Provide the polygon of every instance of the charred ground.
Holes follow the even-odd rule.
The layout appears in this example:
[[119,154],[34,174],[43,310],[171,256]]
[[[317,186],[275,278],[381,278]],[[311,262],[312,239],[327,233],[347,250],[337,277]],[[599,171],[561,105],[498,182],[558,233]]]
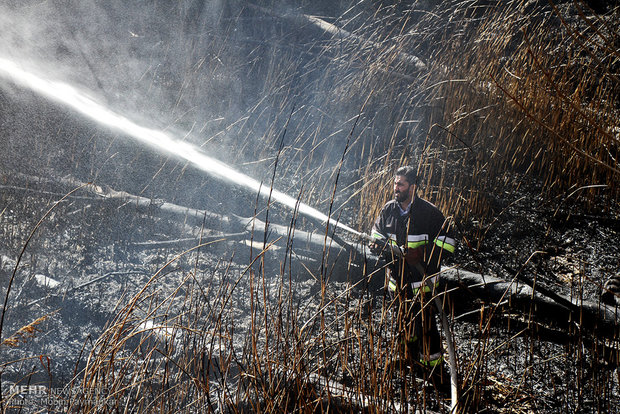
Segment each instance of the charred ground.
[[[266,4],[185,2],[176,8],[160,2],[143,21],[137,9],[125,14],[120,3],[95,15],[120,24],[99,33],[95,24],[78,37],[84,41],[105,33],[107,41],[96,44],[104,58],[82,60],[69,43],[36,52],[47,59],[56,56],[78,68],[68,80],[98,92],[110,106],[173,132],[217,155],[248,175],[302,199],[363,232],[387,197],[392,170],[402,163],[420,164],[422,194],[454,217],[460,239],[454,264],[471,271],[538,286],[579,300],[598,301],[604,281],[618,272],[617,139],[617,9],[591,10],[585,2],[553,6],[543,2],[417,2],[411,5],[370,2],[331,10],[332,2],[314,2],[281,10]],[[241,189],[204,175],[187,163],[152,151],[13,84],[0,91],[2,120],[0,181],[0,269],[6,306],[1,344],[3,408],[43,409],[45,400],[15,391],[12,385],[43,385],[48,389],[98,389],[98,399],[76,394],[61,401],[58,411],[129,407],[136,411],[318,411],[329,406],[344,412],[362,410],[364,395],[374,398],[368,412],[396,410],[403,402],[440,411],[442,398],[388,366],[395,349],[394,330],[381,292],[354,285],[365,272],[317,249],[300,248],[301,230],[325,236],[325,228]],[[454,293],[454,325],[463,391],[463,409],[478,412],[614,412],[618,406],[617,335],[598,339],[577,320],[559,314],[540,320],[527,310],[462,291]],[[289,234],[263,224],[239,232],[221,219],[235,214],[289,227]],[[138,205],[135,198],[104,198],[87,186],[68,194],[86,182],[146,198],[151,206]],[[325,377],[355,389],[356,398],[325,392]],[[164,202],[215,214],[169,215],[160,210]],[[130,60],[109,60],[116,50],[133,50]],[[418,56],[427,64],[425,71],[403,57]],[[347,30],[352,36],[330,32],[324,22]],[[65,25],[80,33],[84,26],[65,18]],[[107,78],[108,73],[129,73],[129,77]]]

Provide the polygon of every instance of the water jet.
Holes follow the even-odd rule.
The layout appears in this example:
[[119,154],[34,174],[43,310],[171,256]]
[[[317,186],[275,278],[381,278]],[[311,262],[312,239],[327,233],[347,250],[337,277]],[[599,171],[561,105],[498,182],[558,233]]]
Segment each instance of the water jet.
[[56,102],[66,106],[101,125],[121,133],[166,154],[172,155],[180,159],[187,161],[196,168],[218,179],[241,186],[258,194],[262,197],[269,197],[275,201],[291,209],[296,209],[300,215],[316,220],[320,220],[324,224],[337,227],[355,236],[360,236],[359,232],[328,216],[316,209],[280,191],[266,187],[260,182],[242,173],[225,163],[206,154],[192,144],[182,140],[163,131],[143,126],[101,104],[86,91],[64,82],[47,78],[18,63],[0,56],[0,77],[19,85]]

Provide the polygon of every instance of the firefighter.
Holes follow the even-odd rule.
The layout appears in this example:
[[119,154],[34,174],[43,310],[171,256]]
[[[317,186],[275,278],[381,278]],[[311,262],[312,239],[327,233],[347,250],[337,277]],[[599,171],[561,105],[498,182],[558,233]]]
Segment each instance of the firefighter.
[[[385,204],[375,222],[372,231],[374,242],[370,247],[375,250],[382,250],[384,255],[393,256],[388,258],[390,264],[386,269],[386,286],[396,308],[399,338],[408,366],[418,367],[435,382],[437,378],[444,386],[448,381],[447,371],[442,373],[443,359],[441,340],[434,316],[434,308],[432,300],[439,276],[441,261],[455,252],[455,243],[449,223],[437,207],[416,195],[417,183],[417,174],[414,168],[408,166],[397,169],[393,182],[394,199]],[[394,248],[387,248],[390,244],[399,248],[403,255],[394,255]]]

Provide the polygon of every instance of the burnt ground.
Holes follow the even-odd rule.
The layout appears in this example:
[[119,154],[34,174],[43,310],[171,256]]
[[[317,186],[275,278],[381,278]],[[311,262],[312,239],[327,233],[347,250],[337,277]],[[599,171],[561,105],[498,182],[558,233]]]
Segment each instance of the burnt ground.
[[[342,334],[341,313],[353,312],[368,296],[359,290],[347,290],[348,283],[335,280],[329,283],[326,296],[320,294],[320,283],[310,274],[316,261],[307,267],[282,262],[283,252],[274,249],[265,253],[263,262],[248,266],[260,251],[238,241],[221,241],[183,254],[189,247],[178,240],[197,235],[209,236],[213,232],[153,213],[139,212],[127,205],[98,201],[85,194],[77,194],[56,206],[24,247],[30,232],[61,194],[46,194],[6,184],[2,192],[0,262],[3,298],[6,294],[7,282],[15,273],[3,325],[3,340],[30,323],[32,328],[17,335],[15,344],[2,346],[2,395],[25,412],[37,409],[43,401],[28,393],[16,395],[14,385],[43,385],[49,389],[65,388],[72,378],[81,378],[89,356],[94,359],[113,330],[104,331],[124,315],[135,335],[124,344],[125,350],[149,348],[144,345],[163,332],[152,327],[191,324],[207,332],[215,326],[226,326],[238,336],[225,345],[233,349],[239,366],[244,366],[255,328],[249,314],[280,314],[278,321],[314,321],[305,329],[316,329],[318,310],[335,322],[320,332],[322,340],[338,342]],[[453,325],[463,384],[468,386],[469,407],[477,412],[619,412],[619,370],[585,338],[547,340],[532,330],[515,328],[528,317],[494,306],[477,298],[470,298],[479,312],[456,316]],[[617,212],[583,213],[570,199],[554,207],[530,189],[530,194],[497,201],[495,219],[483,225],[472,220],[459,224],[462,237],[456,261],[464,268],[509,280],[519,274],[564,295],[598,301],[602,283],[619,269]],[[226,388],[223,372],[233,371],[232,364],[218,371],[211,368],[212,392]],[[172,355],[181,356],[194,345],[174,339],[163,342]],[[332,360],[337,377],[355,385],[355,374],[343,372]],[[377,294],[371,316],[380,326],[381,294]],[[178,241],[164,248],[152,242],[166,240]],[[325,297],[336,306],[321,309]],[[351,350],[352,368],[361,363]],[[139,361],[150,361],[146,356],[128,353]],[[358,331],[370,334],[373,326],[363,326]],[[310,349],[317,347],[310,336],[306,340]],[[223,409],[211,401],[206,409]]]
[[[600,304],[604,281],[618,274],[620,256],[615,242],[618,238],[618,216],[617,205],[610,210],[607,202],[601,197],[598,205],[586,204],[578,194],[582,191],[569,192],[553,201],[541,195],[540,187],[532,184],[516,195],[495,201],[495,218],[487,226],[472,222],[462,225],[474,248],[460,251],[461,264],[464,268],[510,280],[519,280],[578,301],[590,301]],[[484,368],[471,374],[485,377],[480,409],[494,411],[488,405],[505,408],[508,412],[556,412],[561,409],[570,412],[618,412],[618,394],[617,343],[613,345],[615,357],[611,357],[586,338],[579,337],[578,323],[574,320],[571,332],[533,328],[532,318],[506,309],[494,314],[493,307],[486,303],[485,313],[466,318],[479,324],[455,323],[458,341],[468,344],[460,350],[465,360],[474,361],[481,354],[487,356]],[[475,234],[483,235],[483,241],[476,250],[476,241]],[[490,320],[496,320],[487,331],[482,326]],[[562,314],[550,318],[561,320]],[[461,338],[477,338],[470,341]],[[571,319],[567,312],[565,320]]]
[[578,196],[563,196],[552,202],[541,195],[542,187],[533,185],[519,193],[496,201],[492,219],[481,225],[471,220],[463,225],[461,230],[469,239],[471,249],[462,249],[460,257],[469,259],[469,263],[461,265],[474,271],[488,272],[508,280],[517,274],[521,274],[559,293],[574,297],[578,295],[591,300],[600,296],[603,281],[617,274],[620,264],[617,247],[614,242],[618,236],[618,217],[617,204],[610,205],[603,197],[598,198],[600,208],[592,207],[592,202],[588,204]]

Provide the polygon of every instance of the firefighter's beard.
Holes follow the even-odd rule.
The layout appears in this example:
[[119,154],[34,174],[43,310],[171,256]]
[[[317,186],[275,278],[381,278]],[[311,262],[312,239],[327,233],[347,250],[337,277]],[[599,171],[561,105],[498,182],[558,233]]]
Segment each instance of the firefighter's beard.
[[395,192],[395,200],[400,203],[402,203],[408,200],[409,198],[409,189],[411,188],[409,188],[405,191],[399,192]]

